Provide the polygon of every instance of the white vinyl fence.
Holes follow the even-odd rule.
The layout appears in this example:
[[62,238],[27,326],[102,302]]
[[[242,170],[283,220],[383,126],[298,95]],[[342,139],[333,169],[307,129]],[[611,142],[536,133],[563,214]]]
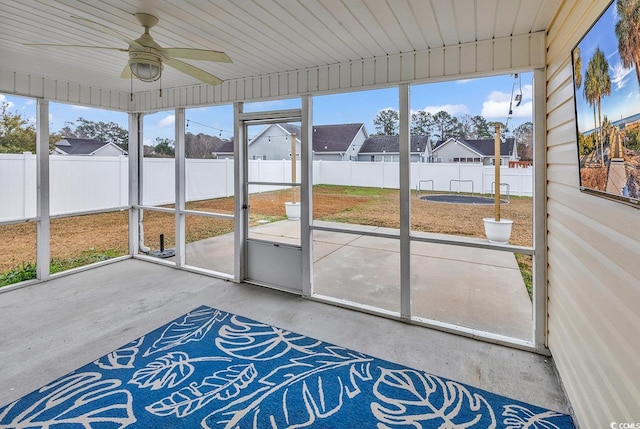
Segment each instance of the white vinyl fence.
[[[118,157],[92,157],[50,156],[50,209],[52,215],[66,214],[128,206],[128,158],[124,156]],[[0,154],[0,222],[32,218],[36,216],[36,157],[32,154]],[[439,164],[411,163],[411,189],[462,192],[473,192],[479,194],[493,194],[494,168],[475,164]],[[399,189],[399,163],[336,161],[314,161],[313,170],[314,184],[328,184]],[[191,201],[232,196],[234,191],[233,176],[233,160],[212,160],[186,159],[186,200]],[[146,158],[143,167],[143,205],[159,205],[173,203],[175,194],[175,167],[173,159]],[[249,182],[291,182],[291,170],[290,161],[249,160]],[[510,195],[521,196],[532,196],[533,184],[533,168],[511,168],[501,167],[501,183],[508,185]],[[249,192],[265,192],[281,187],[264,185],[252,185]],[[298,162],[297,181],[300,181],[300,166]],[[508,186],[502,185],[502,193],[506,192]]]

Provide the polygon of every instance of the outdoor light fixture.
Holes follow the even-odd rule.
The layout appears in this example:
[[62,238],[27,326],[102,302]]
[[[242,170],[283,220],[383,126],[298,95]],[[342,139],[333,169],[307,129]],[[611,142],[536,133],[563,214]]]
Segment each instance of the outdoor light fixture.
[[516,102],[516,107],[520,106],[522,101],[522,94],[520,93],[515,95],[515,100],[517,103]]
[[130,52],[129,65],[132,74],[138,79],[144,82],[153,82],[159,79],[161,76],[163,66],[159,56],[152,53],[142,52]]

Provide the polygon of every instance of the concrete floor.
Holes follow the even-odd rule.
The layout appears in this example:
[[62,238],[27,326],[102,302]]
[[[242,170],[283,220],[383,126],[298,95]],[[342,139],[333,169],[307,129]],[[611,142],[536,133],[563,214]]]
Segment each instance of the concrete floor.
[[234,283],[139,260],[129,259],[0,294],[0,405],[4,405],[156,328],[202,304],[251,318],[378,357],[416,368],[536,405],[562,412],[568,412],[568,404],[562,391],[551,359],[538,355],[337,307],[309,300],[290,294],[252,285]]
[[[508,252],[412,241],[411,254],[412,314],[415,316],[524,340],[531,341],[533,309],[514,255]],[[400,313],[400,270],[399,241],[395,239],[314,230],[313,239],[313,293]],[[187,264],[220,272],[233,273],[233,234],[227,234],[187,245],[186,258]],[[299,245],[300,222],[285,220],[250,228],[250,238]],[[380,227],[358,225],[346,225],[350,228],[374,232],[394,232]]]

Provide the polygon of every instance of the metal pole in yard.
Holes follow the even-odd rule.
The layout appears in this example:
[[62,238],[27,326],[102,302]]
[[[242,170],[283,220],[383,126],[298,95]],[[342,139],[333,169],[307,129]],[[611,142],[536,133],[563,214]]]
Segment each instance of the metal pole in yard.
[[[296,134],[292,132],[291,137],[291,179],[292,183],[296,183]],[[296,204],[296,198],[295,185],[292,188],[292,202]]]
[[495,179],[494,197],[495,201],[494,210],[494,219],[496,222],[500,222],[500,125],[496,124],[495,127],[495,149],[494,153],[495,174],[494,181]]

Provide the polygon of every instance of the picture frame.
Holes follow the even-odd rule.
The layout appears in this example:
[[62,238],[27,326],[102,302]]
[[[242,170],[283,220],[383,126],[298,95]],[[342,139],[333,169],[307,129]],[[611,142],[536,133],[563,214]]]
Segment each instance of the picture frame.
[[581,191],[628,204],[640,209],[640,61],[633,60],[640,57],[640,22],[636,18],[640,9],[632,0],[613,0],[571,51],[578,164]]

